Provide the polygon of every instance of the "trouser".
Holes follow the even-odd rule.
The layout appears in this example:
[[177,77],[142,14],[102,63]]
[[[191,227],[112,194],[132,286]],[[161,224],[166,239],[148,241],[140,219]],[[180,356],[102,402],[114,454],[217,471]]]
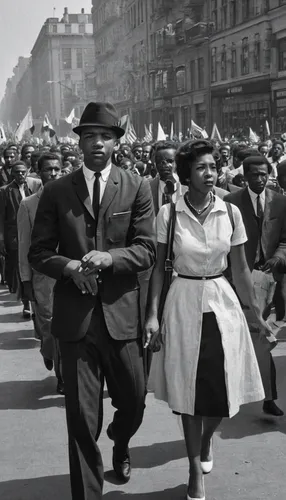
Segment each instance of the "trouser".
[[35,300],[33,304],[33,309],[35,316],[34,320],[36,333],[41,342],[41,347],[40,351],[43,357],[50,360],[53,360],[54,364],[55,373],[58,379],[61,378],[61,364],[58,340],[53,337],[51,333],[52,314],[53,306],[53,293],[55,282],[55,280],[40,273],[33,271],[32,283]]
[[18,300],[24,301],[25,299],[23,287],[20,277],[18,263],[18,249],[7,249],[7,253],[5,257],[5,277],[10,293],[16,294]]
[[[276,370],[272,355],[270,351],[267,342],[262,340],[259,332],[260,330],[250,310],[244,310],[244,311],[249,327],[259,367],[265,393],[265,400],[273,400],[277,399],[276,374]],[[267,310],[272,301],[275,289],[275,282],[271,274],[260,271],[254,270],[252,276],[256,298],[260,309],[263,312]]]
[[76,342],[60,342],[65,390],[67,423],[69,440],[69,455],[72,496],[73,500],[98,500],[102,498],[103,476],[103,465],[101,455],[97,443],[101,431],[103,418],[103,391],[105,378],[112,404],[116,409],[112,425],[112,429],[117,449],[124,453],[128,445],[130,439],[135,433],[142,422],[145,404],[145,383],[142,348],[142,339],[128,340],[115,340],[110,337],[105,323],[101,303],[97,300],[88,332],[84,338]]

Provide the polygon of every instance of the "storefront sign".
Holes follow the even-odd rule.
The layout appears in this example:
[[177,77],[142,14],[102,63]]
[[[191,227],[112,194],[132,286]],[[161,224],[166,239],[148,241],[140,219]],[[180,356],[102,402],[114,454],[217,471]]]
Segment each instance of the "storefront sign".
[[191,95],[184,95],[182,96],[177,96],[172,99],[172,106],[174,107],[178,107],[187,106],[191,105]]
[[229,95],[243,93],[243,86],[238,86],[236,87],[228,88],[227,90],[227,94],[231,94]]
[[235,95],[239,95],[243,94],[247,95],[252,94],[257,94],[270,93],[271,90],[270,81],[269,79],[265,80],[258,80],[247,83],[242,83],[238,85],[234,85],[230,87],[225,85],[217,86],[212,86],[211,92],[213,97],[234,97]]
[[282,98],[284,99],[278,99],[277,102],[277,107],[280,108],[286,107],[286,98]]

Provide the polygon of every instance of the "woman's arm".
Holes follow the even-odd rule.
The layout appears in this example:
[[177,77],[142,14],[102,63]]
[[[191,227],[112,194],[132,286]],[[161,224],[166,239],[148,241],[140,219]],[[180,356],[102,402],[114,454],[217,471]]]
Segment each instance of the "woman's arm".
[[148,297],[146,320],[145,329],[146,340],[145,347],[152,347],[154,344],[159,332],[159,325],[158,316],[160,300],[162,290],[164,281],[165,265],[166,256],[167,250],[167,244],[158,243],[157,248],[157,258],[150,281]]
[[272,332],[270,327],[264,320],[262,316],[263,311],[260,311],[255,295],[251,274],[246,260],[244,246],[243,244],[241,245],[233,246],[230,253],[231,265],[233,281],[237,292],[242,301],[244,305],[248,306],[252,311],[257,321],[268,336]]

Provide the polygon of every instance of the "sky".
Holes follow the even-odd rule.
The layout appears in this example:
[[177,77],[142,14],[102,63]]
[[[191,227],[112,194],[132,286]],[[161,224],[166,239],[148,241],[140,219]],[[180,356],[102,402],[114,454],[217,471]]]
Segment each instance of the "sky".
[[31,50],[43,24],[48,17],[54,17],[54,7],[55,9],[55,17],[61,18],[64,11],[64,7],[68,7],[69,13],[80,13],[82,7],[87,12],[91,12],[91,0],[2,0],[1,5],[0,18],[1,22],[0,37],[0,62],[1,66],[0,75],[0,102],[4,94],[7,79],[13,75],[13,68],[17,65],[18,57],[23,56],[29,58]]

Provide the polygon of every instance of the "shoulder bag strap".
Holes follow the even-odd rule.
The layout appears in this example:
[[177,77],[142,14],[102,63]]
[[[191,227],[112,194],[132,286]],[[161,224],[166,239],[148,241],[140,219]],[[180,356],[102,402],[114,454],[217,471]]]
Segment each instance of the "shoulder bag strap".
[[167,241],[167,248],[165,264],[165,271],[169,271],[173,270],[173,266],[172,262],[173,258],[173,250],[174,234],[175,230],[176,214],[176,209],[175,211],[176,206],[175,203],[171,202],[170,207],[170,213],[168,226]]
[[232,208],[231,203],[230,203],[226,201],[225,203],[227,208],[229,218],[232,226],[233,231],[234,233],[235,228],[235,224],[234,219],[233,212]]

